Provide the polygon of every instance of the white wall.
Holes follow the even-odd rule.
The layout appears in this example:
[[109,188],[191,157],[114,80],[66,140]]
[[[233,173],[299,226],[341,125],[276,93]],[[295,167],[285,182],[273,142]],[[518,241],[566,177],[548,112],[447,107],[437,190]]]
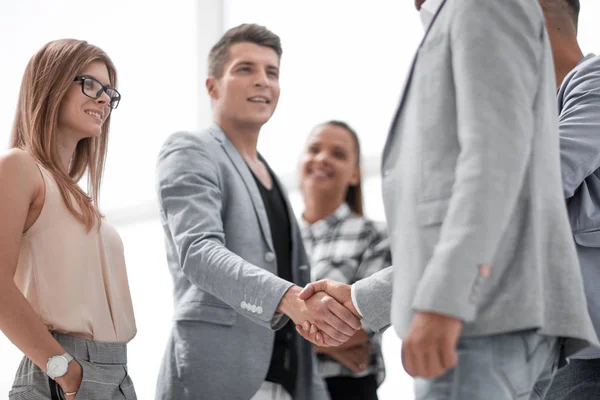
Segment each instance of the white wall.
[[225,27],[229,28],[240,23],[252,21],[266,26],[281,37],[283,49],[280,80],[281,96],[277,112],[261,133],[259,148],[266,156],[274,168],[281,173],[294,172],[296,167],[294,154],[282,149],[300,149],[310,129],[318,123],[328,119],[340,119],[348,121],[362,138],[363,155],[379,157],[405,75],[421,33],[419,22],[408,1],[373,2],[330,0],[325,2],[312,0],[300,2],[225,0]]
[[[379,180],[376,173],[379,157],[407,70],[422,33],[412,0],[339,0],[291,2],[272,0],[147,0],[108,0],[94,4],[73,0],[20,0],[0,2],[0,88],[0,149],[8,142],[21,77],[26,64],[33,53],[49,40],[65,37],[83,38],[107,51],[117,65],[123,102],[114,114],[106,173],[101,200],[103,211],[117,224],[125,245],[131,287],[139,333],[130,346],[130,371],[136,383],[140,400],[153,398],[155,378],[169,328],[172,307],[170,278],[165,265],[161,229],[155,217],[154,182],[154,161],[160,144],[169,133],[182,129],[199,129],[210,120],[209,104],[203,87],[208,50],[223,30],[243,22],[255,22],[265,25],[281,36],[284,50],[281,75],[282,93],[278,110],[261,135],[259,149],[293,190],[297,156],[310,128],[317,123],[332,118],[347,120],[359,132],[370,177],[365,184],[367,214],[383,220]],[[402,371],[400,364],[400,343],[391,331],[385,334],[384,351],[388,367],[388,378],[380,390],[380,399],[412,399],[411,380]],[[592,0],[582,0],[583,6],[580,28],[580,39],[585,52],[599,51],[600,29],[593,18],[600,14],[600,4]],[[7,393],[20,358],[19,352],[0,334],[0,397]],[[293,208],[300,213],[301,200],[297,192],[291,192]]]

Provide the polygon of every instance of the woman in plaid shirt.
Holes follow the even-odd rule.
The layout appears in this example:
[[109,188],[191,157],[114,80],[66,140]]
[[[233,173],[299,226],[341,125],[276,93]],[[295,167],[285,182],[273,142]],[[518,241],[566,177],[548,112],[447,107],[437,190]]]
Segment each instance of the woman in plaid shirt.
[[[357,133],[347,124],[340,121],[328,121],[314,128],[308,139],[299,164],[300,187],[304,198],[305,206],[301,226],[305,247],[310,257],[313,280],[330,279],[351,284],[391,265],[391,255],[385,226],[365,218],[363,214],[360,162],[360,149]],[[319,360],[319,369],[326,381],[332,400],[377,399],[377,387],[383,381],[385,372],[381,349],[380,337],[375,337],[366,329],[357,333],[350,341],[338,347],[315,347]]]

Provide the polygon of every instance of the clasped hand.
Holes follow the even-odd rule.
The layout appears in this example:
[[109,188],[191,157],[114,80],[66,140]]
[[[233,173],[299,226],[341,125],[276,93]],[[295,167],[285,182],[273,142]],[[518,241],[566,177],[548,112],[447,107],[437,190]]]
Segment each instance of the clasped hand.
[[[449,369],[457,365],[458,361],[457,345],[463,326],[463,321],[451,316],[435,312],[417,311],[414,315],[407,333],[402,342],[402,359],[403,365],[408,374],[414,377],[432,378],[442,375]],[[325,280],[308,284],[298,297],[308,302],[313,298],[324,292],[329,295],[356,317],[360,315],[352,303],[351,292],[351,286],[330,280]],[[331,336],[331,330],[324,330],[311,320],[303,321],[300,325],[295,319],[296,327],[299,334],[317,346],[323,347],[340,345],[341,340],[334,340]]]
[[292,319],[297,327],[304,326],[318,333],[321,346],[338,346],[348,341],[357,331],[362,329],[360,319],[354,307],[349,308],[347,303],[322,290],[306,291],[297,286],[293,286],[286,292],[277,310],[282,312]]

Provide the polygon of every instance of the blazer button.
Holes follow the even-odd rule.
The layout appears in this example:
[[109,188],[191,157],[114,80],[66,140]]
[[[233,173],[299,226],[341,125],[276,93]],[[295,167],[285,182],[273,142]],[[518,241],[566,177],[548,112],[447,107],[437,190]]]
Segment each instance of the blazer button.
[[242,301],[240,305],[242,309],[246,309],[247,307],[247,303],[244,301]]
[[256,313],[260,315],[261,314],[263,313],[263,308],[260,306],[258,306],[256,310]]
[[256,313],[257,309],[257,306],[255,305],[251,305],[250,310],[252,313]]
[[275,260],[275,256],[274,253],[270,252],[266,252],[264,257],[265,261],[270,263],[274,261]]

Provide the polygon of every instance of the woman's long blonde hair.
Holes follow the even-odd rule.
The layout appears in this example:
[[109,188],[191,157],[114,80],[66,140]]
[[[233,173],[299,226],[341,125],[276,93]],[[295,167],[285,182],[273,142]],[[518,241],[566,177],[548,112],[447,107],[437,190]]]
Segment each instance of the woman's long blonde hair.
[[[78,74],[92,62],[101,61],[107,66],[111,86],[116,87],[117,82],[116,69],[107,54],[97,47],[80,40],[63,39],[50,42],[40,49],[31,59],[26,68],[21,85],[16,114],[11,135],[11,148],[19,148],[26,151],[53,175],[68,209],[73,215],[90,229],[103,218],[98,208],[98,199],[107,149],[110,114],[102,126],[102,133],[99,137],[85,138],[78,142],[67,172],[60,162],[57,134],[58,115],[62,100]],[[82,177],[88,171],[88,194],[84,192],[77,183]]]

